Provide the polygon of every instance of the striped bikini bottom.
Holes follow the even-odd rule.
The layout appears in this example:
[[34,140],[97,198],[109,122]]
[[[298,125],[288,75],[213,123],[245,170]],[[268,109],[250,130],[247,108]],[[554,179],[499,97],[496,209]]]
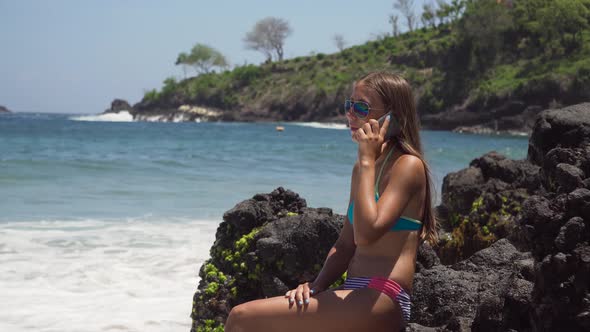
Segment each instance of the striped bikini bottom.
[[406,325],[410,319],[411,303],[409,294],[396,282],[390,279],[379,277],[347,277],[342,289],[348,290],[366,288],[370,288],[375,289],[389,296],[393,300],[398,302],[401,308],[404,321],[402,325]]

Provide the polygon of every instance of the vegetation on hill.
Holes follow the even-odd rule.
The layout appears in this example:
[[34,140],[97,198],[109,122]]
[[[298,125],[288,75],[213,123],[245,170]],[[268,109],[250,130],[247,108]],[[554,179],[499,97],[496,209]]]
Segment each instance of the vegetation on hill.
[[246,65],[216,73],[210,72],[180,81],[173,78],[166,79],[161,90],[148,91],[141,102],[136,105],[136,112],[174,109],[183,104],[193,104],[225,110],[238,120],[263,120],[334,121],[342,118],[341,101],[349,94],[352,81],[367,72],[374,70],[387,70],[399,73],[411,82],[415,88],[421,116],[459,109],[480,114],[515,100],[528,105],[538,105],[542,107],[559,104],[567,105],[590,99],[590,0],[518,0],[510,1],[488,0],[453,0],[445,12],[440,10],[446,4],[443,0],[436,15],[431,7],[422,17],[422,27],[397,36],[387,36],[331,54],[318,54],[255,65]]

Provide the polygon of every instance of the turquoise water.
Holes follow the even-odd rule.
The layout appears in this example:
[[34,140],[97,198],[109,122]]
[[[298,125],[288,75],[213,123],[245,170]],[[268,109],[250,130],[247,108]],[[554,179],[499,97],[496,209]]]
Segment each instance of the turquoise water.
[[[193,294],[198,284],[197,270],[208,257],[217,226],[226,210],[257,193],[272,191],[279,186],[296,191],[313,207],[328,207],[343,215],[347,207],[350,175],[357,153],[356,144],[351,141],[349,132],[344,126],[309,124],[283,124],[286,131],[276,132],[274,123],[153,123],[82,121],[73,120],[102,120],[100,116],[76,117],[72,115],[18,114],[0,115],[0,294],[0,331],[188,331]],[[493,149],[517,160],[526,156],[528,138],[466,135],[440,131],[422,131],[426,157],[432,168],[439,201],[441,184],[445,174],[466,167],[471,160]]]
[[[240,201],[260,192],[268,192],[280,186],[296,191],[306,199],[310,207],[327,206],[339,213],[345,212],[348,195],[351,168],[356,158],[356,145],[349,138],[349,131],[286,124],[284,133],[275,131],[275,124],[227,123],[182,123],[86,122],[70,120],[71,115],[15,114],[0,117],[0,195],[3,212],[0,221],[66,220],[92,218],[109,219],[146,217],[167,218],[173,217],[219,219],[225,211]],[[445,174],[466,167],[470,160],[494,149],[512,158],[525,158],[527,138],[467,135],[441,131],[422,131],[422,137],[427,159],[432,167],[438,193]]]

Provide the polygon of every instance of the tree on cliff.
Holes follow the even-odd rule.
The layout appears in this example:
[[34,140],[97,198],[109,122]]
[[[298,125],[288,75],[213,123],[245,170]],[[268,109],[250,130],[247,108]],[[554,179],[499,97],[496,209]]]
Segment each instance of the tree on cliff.
[[178,65],[182,65],[186,78],[186,66],[194,66],[198,74],[205,73],[209,73],[213,67],[224,68],[228,67],[228,62],[223,54],[211,47],[204,44],[197,43],[192,47],[190,54],[183,52],[179,54],[175,64]]
[[283,60],[283,47],[285,39],[292,33],[292,31],[287,21],[280,18],[268,17],[257,22],[251,31],[247,33],[244,39],[247,49],[259,51],[265,55],[268,61],[272,61],[273,52],[276,52],[276,57],[279,61]]
[[346,43],[343,36],[340,34],[336,34],[333,36],[333,40],[335,44],[339,51],[343,51],[344,47],[345,47]]
[[176,65],[181,65],[184,75],[185,80],[187,76],[187,68],[189,64],[188,62],[189,62],[188,58],[189,58],[188,54],[184,52],[181,52],[178,56],[176,61],[175,64]]
[[409,31],[413,31],[415,27],[416,16],[413,9],[414,4],[414,0],[396,0],[393,5],[393,7],[399,11],[406,19],[406,23],[408,27]]
[[436,24],[435,20],[436,16],[435,11],[432,4],[425,3],[424,5],[423,3],[423,10],[421,18],[423,26],[426,27],[431,26],[429,27],[435,28]]
[[[438,8],[434,12],[435,16],[439,19],[440,26],[446,22],[453,23],[457,21],[461,16],[466,8],[467,2],[466,0],[451,0],[450,4],[444,0],[437,0],[437,4]],[[472,3],[478,1],[469,1]],[[497,1],[493,0],[493,1],[497,3]]]
[[394,14],[390,14],[392,15],[389,15],[389,22],[392,26],[392,35],[395,37],[399,35],[399,16]]

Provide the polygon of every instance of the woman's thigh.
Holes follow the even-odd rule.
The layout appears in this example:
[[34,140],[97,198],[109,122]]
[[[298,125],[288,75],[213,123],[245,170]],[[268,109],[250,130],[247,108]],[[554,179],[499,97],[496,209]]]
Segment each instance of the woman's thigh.
[[299,307],[294,304],[289,304],[288,299],[283,296],[251,301],[235,307],[230,314],[226,323],[226,331],[230,332],[239,331],[336,331],[399,331],[402,325],[401,318],[401,309],[398,303],[387,296],[373,289],[365,288],[353,290],[329,290],[310,298],[310,303]]

